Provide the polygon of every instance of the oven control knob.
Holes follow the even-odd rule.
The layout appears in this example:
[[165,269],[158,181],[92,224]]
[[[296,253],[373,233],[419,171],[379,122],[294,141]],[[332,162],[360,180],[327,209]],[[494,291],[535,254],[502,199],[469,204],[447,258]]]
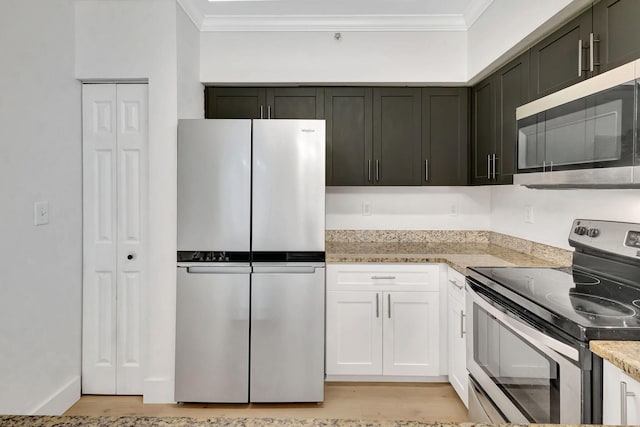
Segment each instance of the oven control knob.
[[589,228],[586,232],[587,236],[590,237],[594,238],[598,236],[600,232],[599,229],[595,228]]
[[583,235],[587,233],[587,228],[583,226],[579,226],[574,229],[574,233],[579,235]]

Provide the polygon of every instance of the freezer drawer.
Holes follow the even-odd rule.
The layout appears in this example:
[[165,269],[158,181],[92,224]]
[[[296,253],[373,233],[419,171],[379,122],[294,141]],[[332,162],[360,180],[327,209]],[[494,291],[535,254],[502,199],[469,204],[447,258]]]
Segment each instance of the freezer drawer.
[[322,402],[324,398],[324,356],[325,268],[314,266],[279,267],[275,266],[262,267],[254,265],[254,272],[252,276],[251,315],[252,328],[251,335],[251,369],[250,402]]
[[250,247],[251,157],[251,120],[180,120],[178,125],[177,220],[177,251],[227,251],[248,252]]
[[175,398],[177,402],[202,402],[243,403],[248,402],[249,360],[250,266],[241,267],[179,267],[177,273],[177,310],[176,343]]
[[254,120],[253,125],[253,155],[252,250],[256,251],[325,252],[325,120]]

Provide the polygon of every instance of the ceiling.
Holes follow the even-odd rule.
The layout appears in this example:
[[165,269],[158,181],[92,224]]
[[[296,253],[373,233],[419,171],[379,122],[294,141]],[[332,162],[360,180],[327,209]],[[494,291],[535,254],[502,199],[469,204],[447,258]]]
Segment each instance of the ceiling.
[[178,0],[186,12],[201,31],[466,31],[494,0],[213,0]]

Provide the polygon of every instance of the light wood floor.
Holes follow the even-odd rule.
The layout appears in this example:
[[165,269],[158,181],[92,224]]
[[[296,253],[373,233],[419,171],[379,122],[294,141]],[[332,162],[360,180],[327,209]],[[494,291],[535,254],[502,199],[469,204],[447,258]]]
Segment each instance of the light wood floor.
[[71,408],[64,415],[111,416],[137,415],[150,416],[183,416],[203,418],[214,417],[269,418],[325,418],[348,419],[408,420],[435,422],[467,422],[467,411],[450,384],[437,383],[327,383],[325,387],[325,401],[323,405],[311,404],[252,404],[248,405],[210,404],[142,404],[141,396],[107,396],[85,395]]

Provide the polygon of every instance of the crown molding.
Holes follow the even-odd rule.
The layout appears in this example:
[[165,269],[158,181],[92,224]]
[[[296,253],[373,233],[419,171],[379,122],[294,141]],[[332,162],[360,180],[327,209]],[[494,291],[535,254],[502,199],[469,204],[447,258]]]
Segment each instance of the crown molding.
[[204,14],[195,4],[195,2],[191,0],[177,0],[177,2],[183,10],[195,25],[197,29],[202,30]]
[[205,15],[199,30],[208,32],[237,31],[391,31],[395,32],[404,31],[467,31],[464,15]]
[[468,4],[463,13],[466,28],[469,29],[484,12],[491,4],[494,0],[473,0]]

